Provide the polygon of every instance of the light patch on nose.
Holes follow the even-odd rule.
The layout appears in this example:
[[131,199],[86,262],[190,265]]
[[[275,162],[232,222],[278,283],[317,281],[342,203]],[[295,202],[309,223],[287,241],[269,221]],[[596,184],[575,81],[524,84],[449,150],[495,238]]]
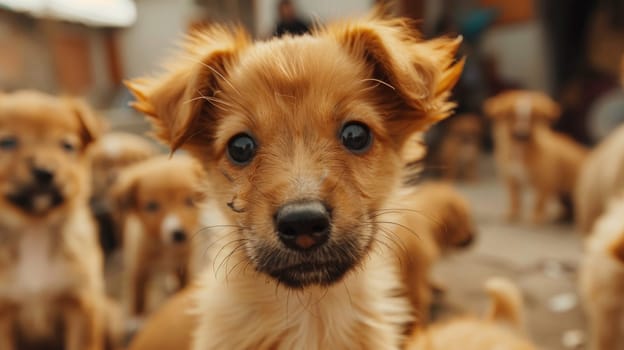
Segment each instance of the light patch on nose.
[[121,153],[122,151],[121,146],[118,140],[112,139],[104,139],[102,143],[102,146],[106,155],[110,157],[118,157]]
[[52,203],[52,199],[50,195],[48,194],[41,194],[36,196],[35,196],[32,201],[32,206],[34,211],[37,212],[42,212],[46,210],[50,207]]
[[515,115],[516,115],[514,128],[517,132],[522,133],[528,133],[530,128],[531,117],[532,105],[530,97],[525,96],[520,98],[516,101],[515,108]]
[[171,242],[173,241],[172,237],[174,232],[182,227],[181,222],[178,216],[174,214],[168,214],[163,220],[161,224],[161,238],[163,242]]

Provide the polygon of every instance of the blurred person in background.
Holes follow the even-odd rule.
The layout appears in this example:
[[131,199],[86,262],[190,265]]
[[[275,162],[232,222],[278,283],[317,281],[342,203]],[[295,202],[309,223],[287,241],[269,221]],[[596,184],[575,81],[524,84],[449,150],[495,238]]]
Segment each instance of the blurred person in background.
[[283,0],[279,2],[278,9],[278,14],[279,18],[274,35],[277,36],[281,36],[287,33],[294,35],[300,35],[305,33],[309,31],[309,25],[304,21],[297,16],[295,8],[293,4],[290,0]]

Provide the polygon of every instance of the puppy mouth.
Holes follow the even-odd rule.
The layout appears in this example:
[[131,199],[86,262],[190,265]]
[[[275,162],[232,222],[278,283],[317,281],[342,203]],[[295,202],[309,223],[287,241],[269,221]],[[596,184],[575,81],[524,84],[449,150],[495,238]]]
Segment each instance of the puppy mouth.
[[63,204],[64,198],[59,189],[52,186],[39,187],[41,186],[35,186],[33,187],[26,188],[14,193],[7,194],[6,199],[16,207],[29,214],[34,215],[42,215]]
[[268,270],[267,273],[274,278],[280,283],[288,287],[295,289],[301,289],[311,285],[329,286],[341,280],[345,275],[355,264],[355,262],[333,260],[335,261],[313,262],[307,262],[295,264],[275,269]]

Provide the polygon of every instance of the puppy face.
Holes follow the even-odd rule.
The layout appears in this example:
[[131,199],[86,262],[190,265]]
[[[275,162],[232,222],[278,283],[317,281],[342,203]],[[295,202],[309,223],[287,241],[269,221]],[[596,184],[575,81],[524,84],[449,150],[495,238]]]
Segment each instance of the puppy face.
[[197,231],[199,226],[199,210],[197,206],[204,196],[199,190],[199,184],[203,175],[200,166],[191,159],[184,157],[178,157],[171,159],[167,157],[158,157],[134,165],[122,171],[111,192],[122,211],[134,213],[139,219],[146,235],[166,245],[185,245]]
[[159,136],[173,147],[184,147],[200,160],[209,174],[218,201],[238,229],[232,236],[232,241],[238,240],[245,257],[257,270],[292,288],[335,283],[360,262],[373,244],[377,230],[375,218],[397,182],[401,165],[400,151],[408,136],[447,115],[452,106],[446,99],[461,70],[461,64],[452,64],[459,41],[446,39],[424,42],[402,21],[371,17],[363,20],[336,24],[302,37],[290,37],[252,44],[244,32],[215,28],[195,35],[188,42],[186,55],[194,58],[175,61],[169,72],[160,78],[138,80],[128,85],[139,99],[135,107],[150,116],[154,122]]
[[76,100],[55,98],[41,93],[25,91],[6,95],[0,95],[0,206],[4,222],[22,223],[43,220],[55,213],[61,213],[67,208],[80,196],[86,196],[88,188],[86,182],[87,176],[84,161],[85,148],[94,140],[98,132],[98,122],[86,105]]
[[558,118],[560,114],[560,109],[556,102],[543,93],[527,91],[510,91],[498,95],[487,100],[484,105],[484,111],[490,117],[505,128],[510,138],[518,142],[524,142],[529,141],[534,133],[536,128],[550,123]]

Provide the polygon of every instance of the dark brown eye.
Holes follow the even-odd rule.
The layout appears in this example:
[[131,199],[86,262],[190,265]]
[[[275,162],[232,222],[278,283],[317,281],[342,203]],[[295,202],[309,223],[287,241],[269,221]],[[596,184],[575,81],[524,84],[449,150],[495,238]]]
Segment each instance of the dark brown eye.
[[239,165],[245,165],[250,162],[253,158],[256,152],[256,144],[254,140],[249,134],[242,133],[235,136],[228,142],[227,149],[227,153],[229,158],[234,164]]
[[188,207],[193,207],[195,206],[195,202],[193,198],[191,197],[187,197],[185,200],[185,205]]
[[372,136],[369,128],[365,125],[361,123],[357,122],[351,122],[344,125],[341,131],[341,135],[340,135],[342,144],[349,150],[354,153],[358,154],[367,151],[370,147],[372,143]]
[[0,149],[3,150],[12,150],[18,147],[18,142],[17,138],[11,136],[7,136],[7,137],[0,138]]
[[160,208],[160,206],[158,202],[154,201],[149,201],[144,207],[147,212],[157,212]]
[[71,153],[75,152],[76,148],[76,146],[70,142],[68,141],[62,141],[61,144],[62,149],[67,152],[70,153]]

